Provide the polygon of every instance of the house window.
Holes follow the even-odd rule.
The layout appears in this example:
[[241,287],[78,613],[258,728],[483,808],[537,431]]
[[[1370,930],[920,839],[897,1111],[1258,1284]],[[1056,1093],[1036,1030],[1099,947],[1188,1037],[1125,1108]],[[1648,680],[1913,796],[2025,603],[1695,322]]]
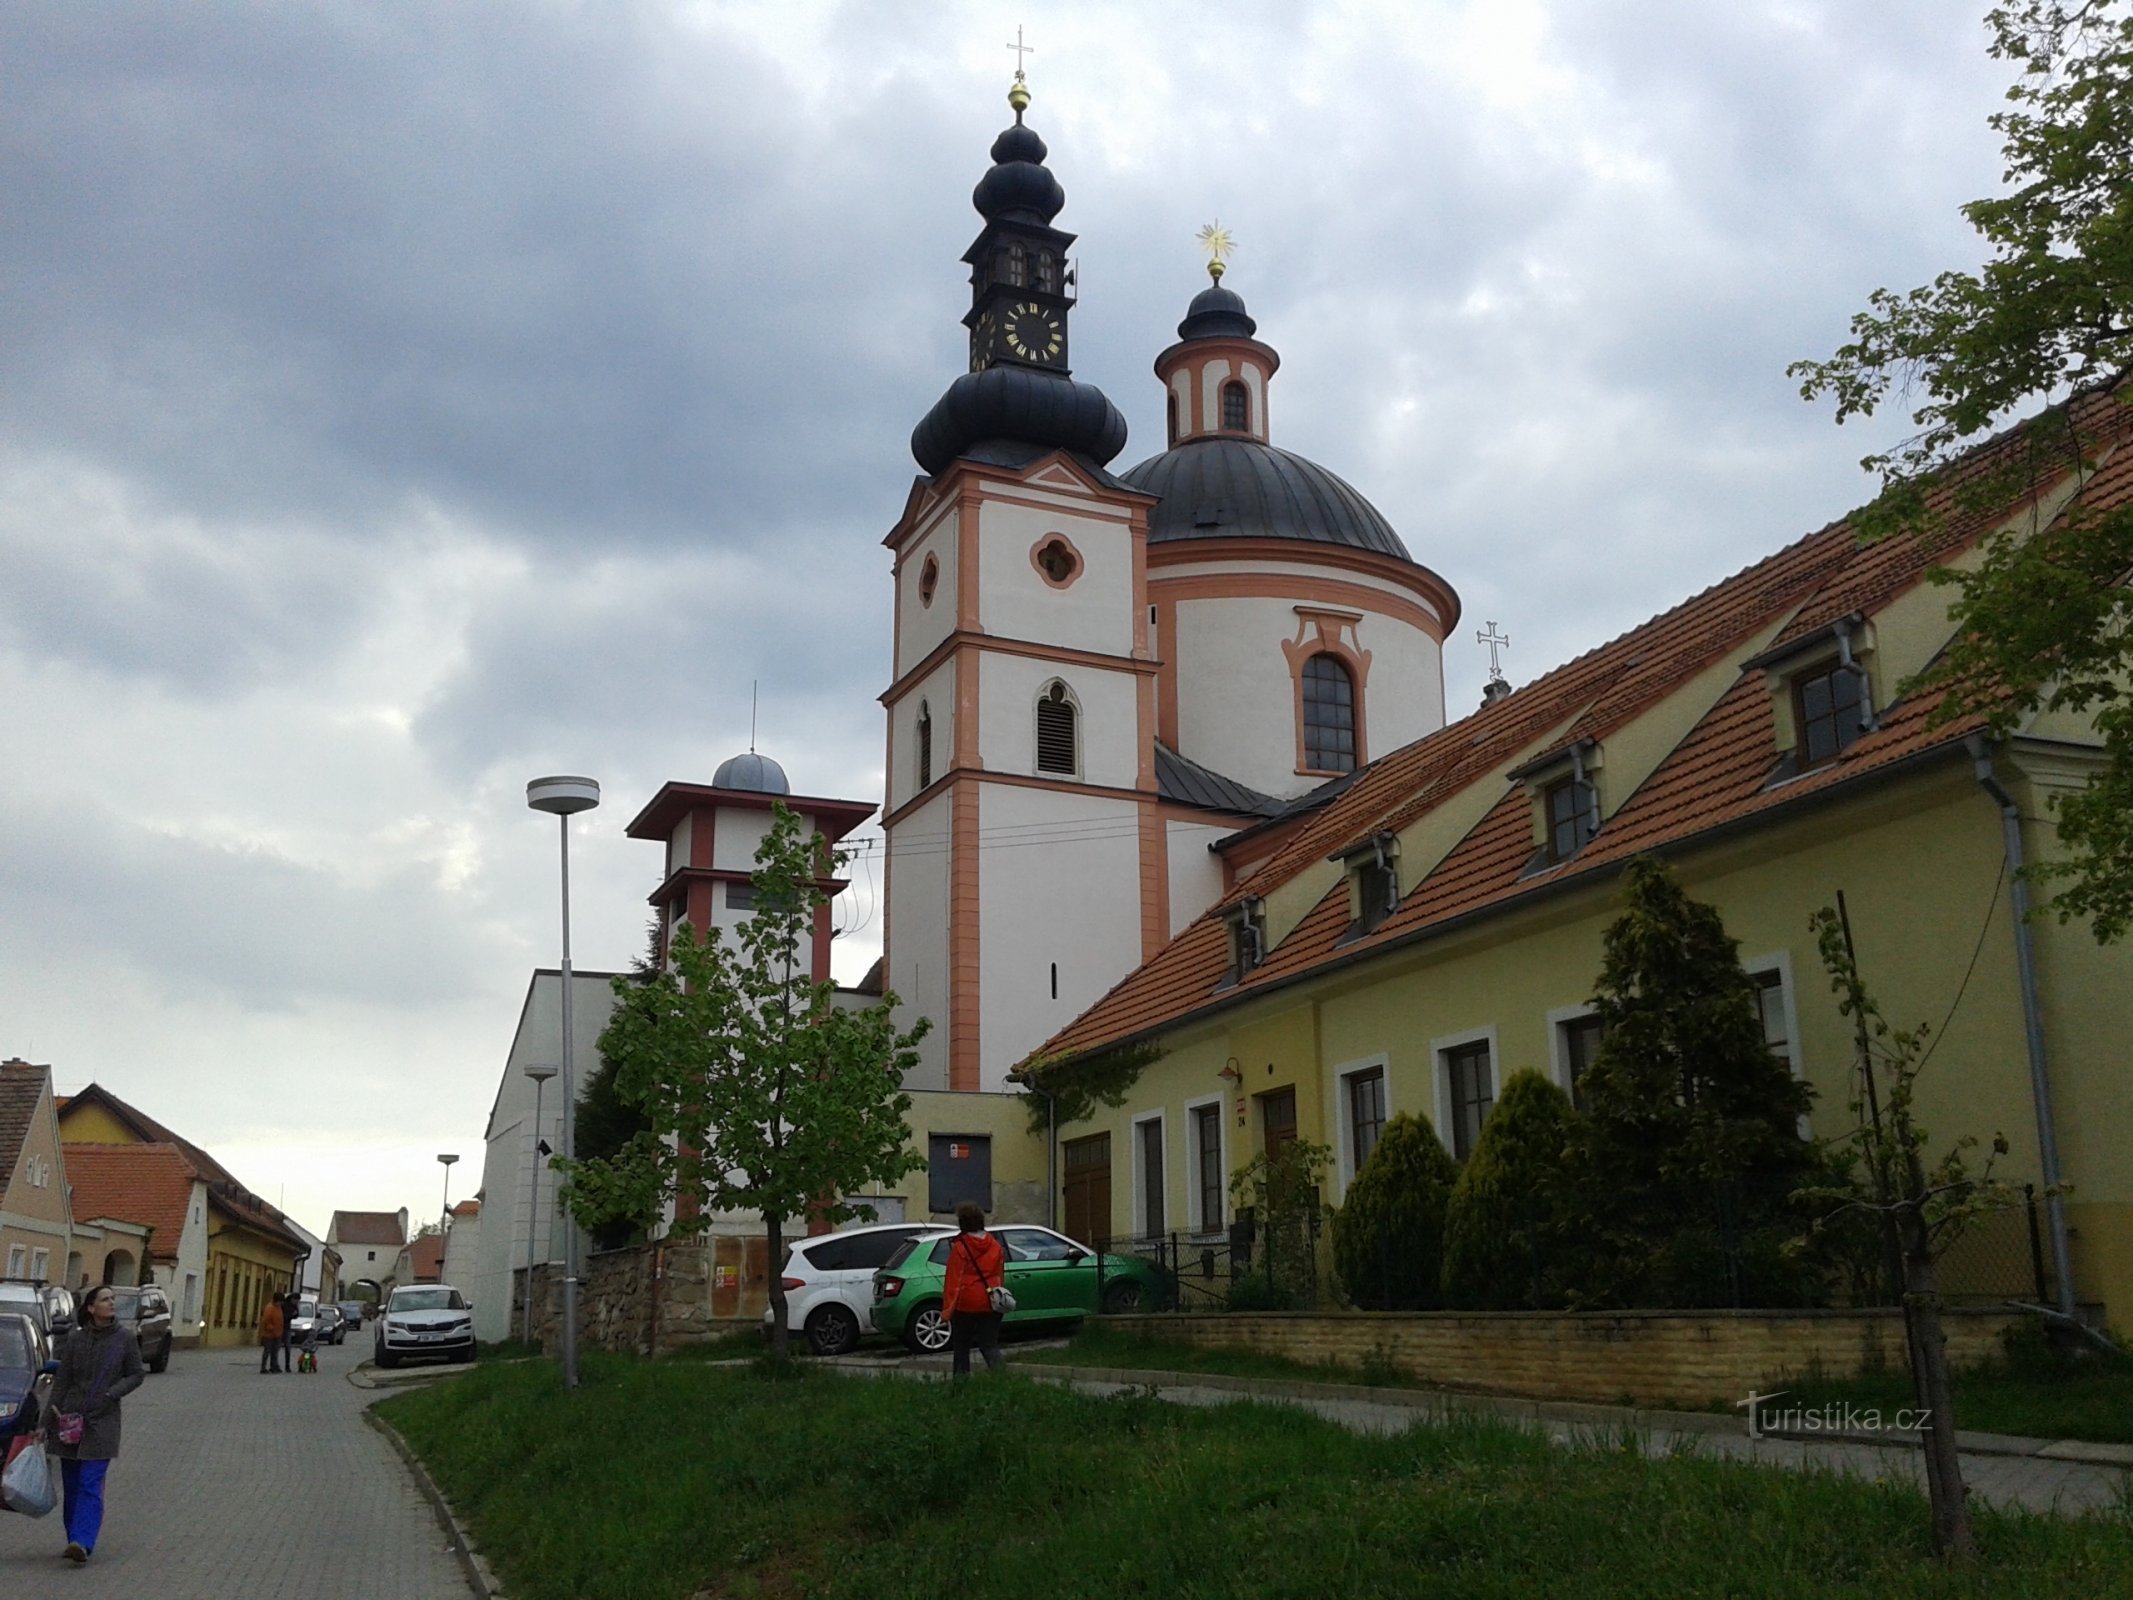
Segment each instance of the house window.
[[1773,1054],[1791,1066],[1794,1060],[1786,1014],[1783,972],[1773,967],[1750,975],[1756,987],[1758,1009],[1765,1042]]
[[939,575],[939,563],[936,556],[929,552],[922,566],[918,587],[919,596],[922,607],[930,607],[937,590]]
[[1494,1091],[1490,1044],[1484,1039],[1449,1048],[1441,1052],[1450,1109],[1453,1156],[1463,1162],[1478,1142],[1481,1129],[1493,1107]]
[[1077,769],[1077,714],[1062,682],[1054,681],[1038,702],[1036,716],[1037,771],[1044,773],[1072,776]]
[[1864,727],[1864,675],[1856,668],[1839,663],[1793,680],[1793,700],[1798,739],[1799,764],[1805,769],[1833,759],[1858,738]]
[[1256,896],[1247,898],[1227,915],[1231,960],[1228,982],[1237,982],[1263,962],[1266,951],[1264,902]]
[[932,721],[928,704],[922,700],[916,724],[917,746],[917,771],[916,788],[922,790],[929,786],[932,780]]
[[1603,1023],[1596,1012],[1557,1023],[1561,1052],[1561,1057],[1568,1080],[1567,1088],[1574,1105],[1580,1110],[1587,1108],[1582,1080],[1597,1056],[1603,1034]]
[[1355,699],[1354,681],[1346,665],[1333,654],[1322,652],[1312,656],[1303,664],[1302,681],[1305,767],[1311,771],[1341,773],[1352,771],[1357,763]]
[[8,1258],[7,1276],[11,1278],[20,1278],[24,1276],[25,1269],[26,1247],[20,1244],[16,1244],[10,1247]]
[[50,1249],[41,1248],[32,1251],[30,1270],[30,1277],[41,1283],[48,1277],[50,1265]]
[[1191,1113],[1197,1201],[1196,1226],[1201,1231],[1217,1230],[1224,1221],[1224,1166],[1222,1154],[1222,1105],[1215,1103],[1195,1107]]
[[1349,1074],[1344,1080],[1349,1128],[1351,1175],[1362,1170],[1381,1135],[1386,1118],[1385,1070],[1381,1065]]
[[1161,1117],[1153,1117],[1138,1123],[1136,1129],[1141,1205],[1141,1232],[1146,1236],[1159,1235],[1166,1231],[1164,1148],[1164,1132]]
[[1359,849],[1348,857],[1347,864],[1355,885],[1355,932],[1367,932],[1380,926],[1397,907],[1400,894],[1397,867],[1397,842],[1390,833],[1373,836],[1367,847]]
[[1222,387],[1222,405],[1223,427],[1226,431],[1244,432],[1249,428],[1249,397],[1245,384],[1232,380]]
[[1547,829],[1547,851],[1550,861],[1564,861],[1577,852],[1597,831],[1592,785],[1573,776],[1567,776],[1548,786],[1543,795]]
[[751,881],[743,882],[728,882],[725,886],[725,904],[727,909],[737,911],[753,911],[757,903],[755,884]]

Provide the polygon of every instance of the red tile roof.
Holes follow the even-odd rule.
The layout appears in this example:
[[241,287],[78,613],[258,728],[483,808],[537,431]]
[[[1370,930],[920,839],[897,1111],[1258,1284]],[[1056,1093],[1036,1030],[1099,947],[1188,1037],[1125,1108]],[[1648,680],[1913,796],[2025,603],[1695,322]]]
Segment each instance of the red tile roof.
[[421,1234],[408,1245],[412,1281],[419,1283],[440,1281],[441,1277],[445,1240],[441,1233]]
[[474,1218],[480,1215],[483,1203],[477,1199],[469,1199],[461,1202],[451,1208],[451,1215],[460,1218]]
[[141,1142],[173,1145],[181,1152],[198,1175],[207,1182],[216,1204],[248,1227],[279,1236],[295,1249],[307,1248],[307,1243],[280,1210],[246,1188],[232,1173],[206,1151],[94,1082],[76,1095],[66,1098],[65,1109],[86,1103],[99,1105],[134,1133]]
[[[1307,819],[1224,899],[1042,1047],[1046,1056],[1069,1057],[1143,1037],[1330,966],[1355,960],[1570,882],[1617,871],[1627,859],[1828,795],[1830,791],[1958,742],[1981,724],[1976,716],[1928,726],[1940,696],[1914,696],[1883,707],[1878,725],[1824,767],[1773,785],[1776,748],[1771,697],[1761,670],[1744,670],[1570,862],[1534,873],[1530,799],[1506,774],[1543,739],[1558,750],[1579,739],[1603,740],[1733,652],[1768,633],[1781,645],[1856,612],[1870,615],[1923,581],[1929,569],[2006,516],[1955,508],[1945,482],[1936,496],[1945,521],[1931,533],[1861,544],[1849,522],[1834,523],[1461,720],[1371,764],[1337,798]],[[1490,782],[1504,793],[1371,935],[1343,941],[1350,924],[1348,886],[1340,879],[1241,983],[1217,992],[1231,961],[1224,911],[1252,895],[1262,896],[1380,831],[1399,831],[1455,796]],[[2133,414],[2109,392],[2077,400],[2077,422],[2114,444],[2133,436]],[[2133,497],[2133,448],[2107,456],[2082,496],[2093,507]],[[1957,477],[2013,455],[2026,436],[2017,429],[1974,452]]]
[[0,1062],[0,1196],[4,1196],[33,1122],[35,1113],[49,1075],[49,1068],[17,1059]]
[[340,1245],[388,1246],[397,1249],[406,1243],[400,1215],[395,1212],[366,1212],[335,1210],[329,1225],[328,1236]]
[[198,1174],[181,1149],[171,1143],[115,1144],[64,1144],[63,1157],[72,1194],[73,1215],[80,1221],[100,1218],[144,1224],[152,1229],[149,1252],[162,1259],[176,1256]]

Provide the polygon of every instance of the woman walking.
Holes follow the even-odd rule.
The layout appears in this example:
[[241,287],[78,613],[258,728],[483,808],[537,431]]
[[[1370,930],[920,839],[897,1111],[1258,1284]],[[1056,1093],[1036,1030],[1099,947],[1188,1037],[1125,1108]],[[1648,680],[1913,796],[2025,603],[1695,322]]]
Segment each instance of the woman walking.
[[262,1350],[260,1370],[262,1374],[282,1371],[281,1355],[286,1323],[280,1298],[270,1296],[263,1306],[258,1327],[258,1335]]
[[992,1308],[991,1290],[1004,1288],[1004,1253],[1000,1242],[984,1230],[984,1210],[974,1202],[965,1201],[957,1206],[956,1217],[960,1231],[951,1245],[944,1276],[942,1316],[950,1322],[953,1377],[968,1378],[971,1348],[980,1349],[989,1370],[998,1370],[1004,1365],[999,1346],[1002,1314]]
[[115,1296],[108,1284],[91,1290],[83,1303],[81,1322],[64,1341],[45,1414],[46,1452],[60,1462],[63,1491],[63,1513],[68,1542],[63,1556],[78,1564],[86,1561],[97,1543],[103,1515],[105,1477],[120,1448],[121,1399],[144,1382],[145,1371],[134,1331],[117,1323]]

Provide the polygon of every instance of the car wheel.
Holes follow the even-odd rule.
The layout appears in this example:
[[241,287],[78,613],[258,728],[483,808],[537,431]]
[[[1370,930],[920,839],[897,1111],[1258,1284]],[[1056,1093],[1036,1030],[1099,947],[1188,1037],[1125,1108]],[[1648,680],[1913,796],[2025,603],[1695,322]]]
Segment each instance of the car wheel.
[[1104,1312],[1116,1314],[1132,1312],[1140,1307],[1142,1300],[1142,1285],[1135,1280],[1123,1279],[1112,1283],[1105,1288],[1102,1304]]
[[380,1347],[375,1351],[374,1364],[381,1369],[390,1370],[396,1367],[399,1363],[399,1357],[389,1353]]
[[839,1304],[829,1304],[819,1308],[807,1318],[804,1329],[811,1351],[818,1356],[838,1356],[856,1348],[860,1338],[860,1329],[857,1319],[849,1309]]
[[951,1335],[950,1324],[941,1314],[941,1302],[928,1300],[915,1310],[906,1325],[905,1342],[913,1351],[923,1354],[938,1353],[947,1349]]

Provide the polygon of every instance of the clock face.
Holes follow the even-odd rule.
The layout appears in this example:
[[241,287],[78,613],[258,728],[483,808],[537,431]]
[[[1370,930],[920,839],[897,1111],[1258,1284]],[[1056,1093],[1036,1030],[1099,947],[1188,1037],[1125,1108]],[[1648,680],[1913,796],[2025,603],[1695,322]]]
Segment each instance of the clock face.
[[1005,330],[1005,343],[1008,350],[1024,360],[1043,362],[1056,361],[1063,348],[1063,331],[1061,323],[1053,313],[1036,304],[1022,303],[1014,306],[1008,314]]

